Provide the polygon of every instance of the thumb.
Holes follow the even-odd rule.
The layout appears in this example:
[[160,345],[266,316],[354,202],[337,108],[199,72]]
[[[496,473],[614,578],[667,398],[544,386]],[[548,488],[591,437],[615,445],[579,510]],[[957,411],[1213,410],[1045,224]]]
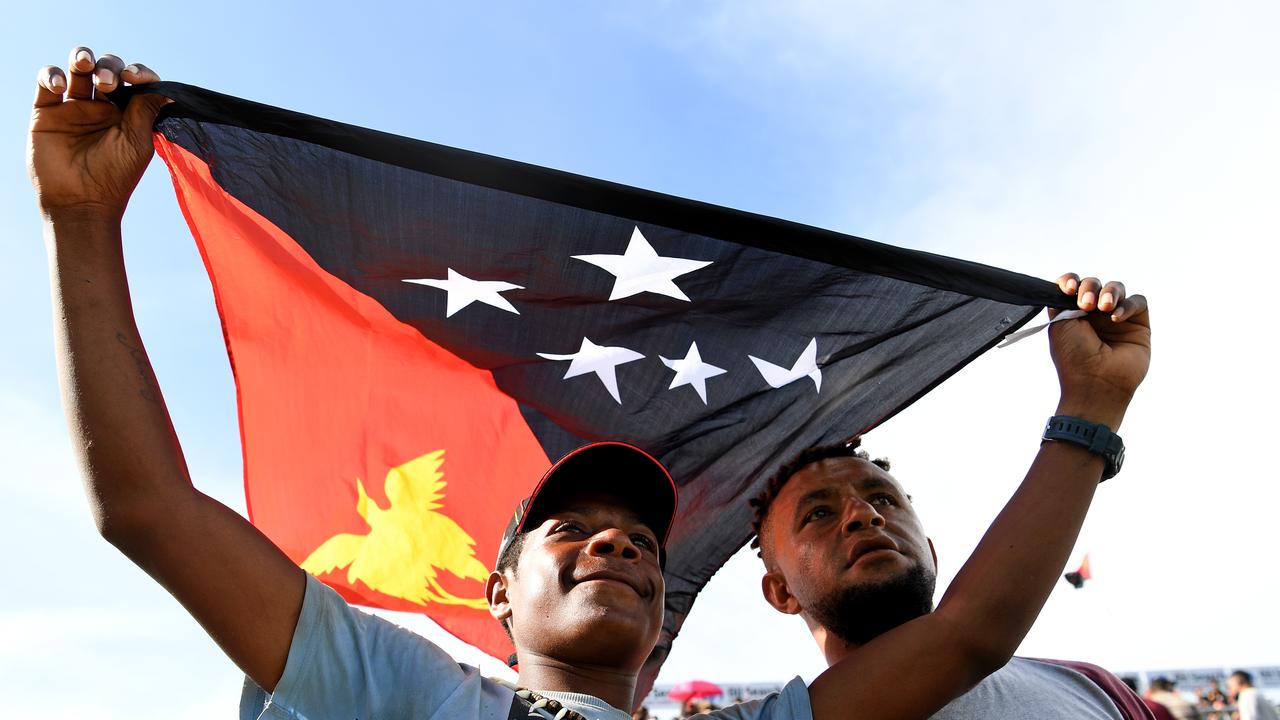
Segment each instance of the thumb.
[[140,94],[133,97],[125,108],[122,125],[124,130],[135,143],[150,145],[152,133],[156,118],[161,108],[176,101],[162,95],[156,94]]

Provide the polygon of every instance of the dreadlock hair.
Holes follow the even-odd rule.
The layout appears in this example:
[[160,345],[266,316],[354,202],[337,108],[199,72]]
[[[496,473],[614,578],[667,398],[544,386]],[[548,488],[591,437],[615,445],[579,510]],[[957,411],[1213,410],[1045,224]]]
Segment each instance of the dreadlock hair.
[[751,548],[756,549],[758,557],[763,557],[760,539],[760,534],[771,505],[787,482],[803,468],[826,459],[848,457],[857,458],[869,461],[886,472],[890,471],[890,461],[885,458],[871,459],[868,453],[861,448],[861,436],[855,435],[847,440],[837,443],[807,448],[781,467],[767,482],[764,489],[748,502],[753,511]]

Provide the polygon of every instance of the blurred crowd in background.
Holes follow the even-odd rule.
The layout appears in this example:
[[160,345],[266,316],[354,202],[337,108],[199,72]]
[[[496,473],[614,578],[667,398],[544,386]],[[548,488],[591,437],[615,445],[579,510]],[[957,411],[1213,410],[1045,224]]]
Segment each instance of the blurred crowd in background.
[[[1223,679],[1210,678],[1206,685],[1195,687],[1189,692],[1179,687],[1175,680],[1166,676],[1158,675],[1151,678],[1141,696],[1157,720],[1280,720],[1280,709],[1273,696],[1269,696],[1255,685],[1256,681],[1252,673],[1238,669]],[[1139,688],[1135,677],[1122,677],[1124,681],[1137,692]]]
[[[1207,671],[1185,671],[1167,674],[1149,673],[1121,675],[1121,679],[1138,694],[1157,720],[1280,720],[1280,686],[1273,682],[1280,674],[1280,668],[1265,668],[1260,671],[1264,678],[1255,677],[1255,672],[1240,670],[1213,676]],[[682,720],[722,706],[761,698],[782,688],[782,683],[762,683],[722,686],[702,680],[693,680],[665,688],[657,687],[646,700],[646,704],[632,714],[633,720]],[[1192,679],[1197,684],[1181,688],[1176,676]]]

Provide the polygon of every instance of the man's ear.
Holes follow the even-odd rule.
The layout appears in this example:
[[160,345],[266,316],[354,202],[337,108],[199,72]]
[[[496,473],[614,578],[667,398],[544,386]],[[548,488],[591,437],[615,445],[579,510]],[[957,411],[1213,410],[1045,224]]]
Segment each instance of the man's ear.
[[486,582],[486,597],[488,602],[490,615],[501,623],[505,623],[511,617],[512,613],[508,596],[508,580],[501,572],[493,571]]
[[770,570],[763,576],[761,584],[762,591],[767,602],[777,610],[785,614],[798,614],[803,609],[796,598],[791,593],[785,579],[778,570]]
[[932,559],[935,572],[936,573],[938,565],[938,560],[936,550],[933,542],[931,538],[926,538],[930,551]]

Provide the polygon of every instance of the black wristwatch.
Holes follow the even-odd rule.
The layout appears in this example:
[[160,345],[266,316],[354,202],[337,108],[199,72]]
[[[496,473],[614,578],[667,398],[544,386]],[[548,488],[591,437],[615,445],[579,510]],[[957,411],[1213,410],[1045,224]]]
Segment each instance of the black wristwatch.
[[1102,482],[1115,476],[1123,466],[1125,448],[1121,437],[1105,425],[1091,422],[1072,416],[1054,416],[1049,419],[1042,436],[1042,440],[1062,441],[1075,443],[1104,458],[1106,464],[1101,478]]

